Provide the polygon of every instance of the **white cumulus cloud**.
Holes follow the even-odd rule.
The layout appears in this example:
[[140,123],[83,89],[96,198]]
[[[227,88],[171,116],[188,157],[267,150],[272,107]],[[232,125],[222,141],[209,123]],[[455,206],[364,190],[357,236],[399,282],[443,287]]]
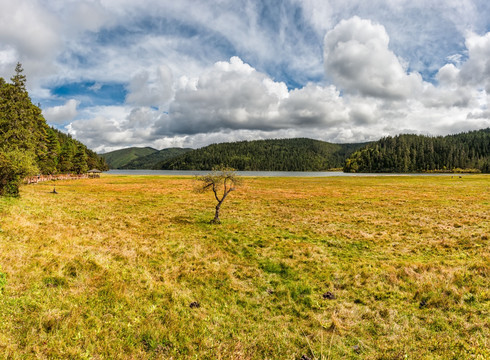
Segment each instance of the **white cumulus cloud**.
[[380,98],[399,99],[404,99],[409,96],[421,86],[422,78],[418,73],[407,74],[406,70],[402,65],[397,57],[389,48],[389,36],[383,26],[358,17],[354,17],[348,20],[344,20],[326,34],[324,44],[325,69],[327,76],[332,78],[334,83],[348,93]]
[[69,99],[64,105],[51,107],[43,110],[43,114],[48,123],[55,124],[60,124],[68,122],[74,119],[78,115],[77,107],[80,102],[74,99]]
[[139,106],[161,106],[168,102],[173,97],[173,75],[171,70],[168,66],[160,65],[153,73],[146,70],[138,72],[131,80],[128,87],[129,92],[126,98],[127,103]]
[[490,93],[490,32],[482,36],[473,33],[469,33],[465,43],[468,50],[468,61],[463,64],[459,76],[460,82],[465,85],[483,86],[488,93]]
[[286,84],[274,82],[266,75],[257,71],[237,57],[232,57],[229,62],[218,62],[208,71],[202,74],[192,86],[186,86],[176,91],[174,101],[170,104],[169,115],[162,123],[161,134],[191,134],[209,132],[225,129],[249,129],[270,130],[282,127],[278,118],[280,101],[288,94]]

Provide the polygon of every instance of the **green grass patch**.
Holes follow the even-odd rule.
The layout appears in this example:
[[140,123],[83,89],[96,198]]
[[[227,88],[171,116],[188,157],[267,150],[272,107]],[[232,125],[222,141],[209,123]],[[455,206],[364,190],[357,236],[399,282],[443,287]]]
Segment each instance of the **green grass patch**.
[[13,359],[299,359],[303,356],[313,359],[489,359],[490,261],[488,230],[490,226],[490,177],[481,174],[456,177],[244,178],[244,184],[222,204],[221,225],[210,225],[216,202],[210,194],[196,194],[192,177],[105,176],[101,178],[56,182],[57,194],[51,194],[52,182],[21,187],[21,198],[0,200],[0,358]]

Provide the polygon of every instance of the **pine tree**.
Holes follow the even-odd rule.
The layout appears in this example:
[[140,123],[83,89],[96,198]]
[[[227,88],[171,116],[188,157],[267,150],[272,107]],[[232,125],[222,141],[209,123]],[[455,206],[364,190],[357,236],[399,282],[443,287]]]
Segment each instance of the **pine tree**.
[[44,155],[40,158],[39,165],[40,169],[43,174],[54,174],[58,172],[58,163],[61,150],[60,144],[58,138],[53,128],[49,128],[47,132],[46,145],[46,151]]
[[84,173],[88,171],[87,160],[87,155],[83,146],[79,145],[75,154],[73,158],[73,171],[78,174],[80,174]]
[[18,62],[15,69],[15,74],[11,79],[13,85],[22,92],[26,92],[26,76],[21,73],[23,73],[23,69],[22,64]]

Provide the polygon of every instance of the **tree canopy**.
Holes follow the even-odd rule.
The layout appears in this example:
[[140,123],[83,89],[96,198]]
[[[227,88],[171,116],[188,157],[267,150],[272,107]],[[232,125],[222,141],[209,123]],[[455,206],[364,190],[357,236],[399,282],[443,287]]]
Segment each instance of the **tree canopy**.
[[261,140],[214,144],[192,151],[157,164],[153,169],[174,170],[209,170],[221,164],[225,164],[237,170],[244,171],[324,171],[333,168],[341,168],[347,156],[366,144],[334,144],[321,141],[303,138],[294,139],[281,139]]
[[17,195],[20,182],[27,176],[35,174],[81,173],[90,168],[97,168],[101,170],[108,170],[104,160],[84,145],[70,136],[48,126],[39,107],[33,104],[26,89],[26,78],[23,74],[22,64],[18,63],[15,70],[15,75],[11,77],[11,83],[0,77],[0,195]]
[[433,137],[417,135],[401,135],[393,137],[386,137],[376,142],[370,144],[352,154],[346,161],[343,171],[350,172],[401,172],[450,171],[470,169],[486,173],[490,173],[490,128],[463,133],[454,135]]

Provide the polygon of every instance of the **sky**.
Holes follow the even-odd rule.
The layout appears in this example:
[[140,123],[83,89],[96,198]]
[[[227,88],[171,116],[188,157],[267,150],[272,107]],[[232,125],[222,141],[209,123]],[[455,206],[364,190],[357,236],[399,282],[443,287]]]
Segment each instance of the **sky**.
[[373,141],[385,136],[407,133],[430,135],[445,135],[490,127],[490,2],[486,0],[208,0],[0,0],[0,77],[8,79],[13,75],[17,61],[22,63],[31,100],[40,106],[48,124],[70,134],[94,150],[101,153],[132,146],[150,146],[157,149],[172,147],[201,147],[213,143],[255,139],[306,137],[337,143]]

